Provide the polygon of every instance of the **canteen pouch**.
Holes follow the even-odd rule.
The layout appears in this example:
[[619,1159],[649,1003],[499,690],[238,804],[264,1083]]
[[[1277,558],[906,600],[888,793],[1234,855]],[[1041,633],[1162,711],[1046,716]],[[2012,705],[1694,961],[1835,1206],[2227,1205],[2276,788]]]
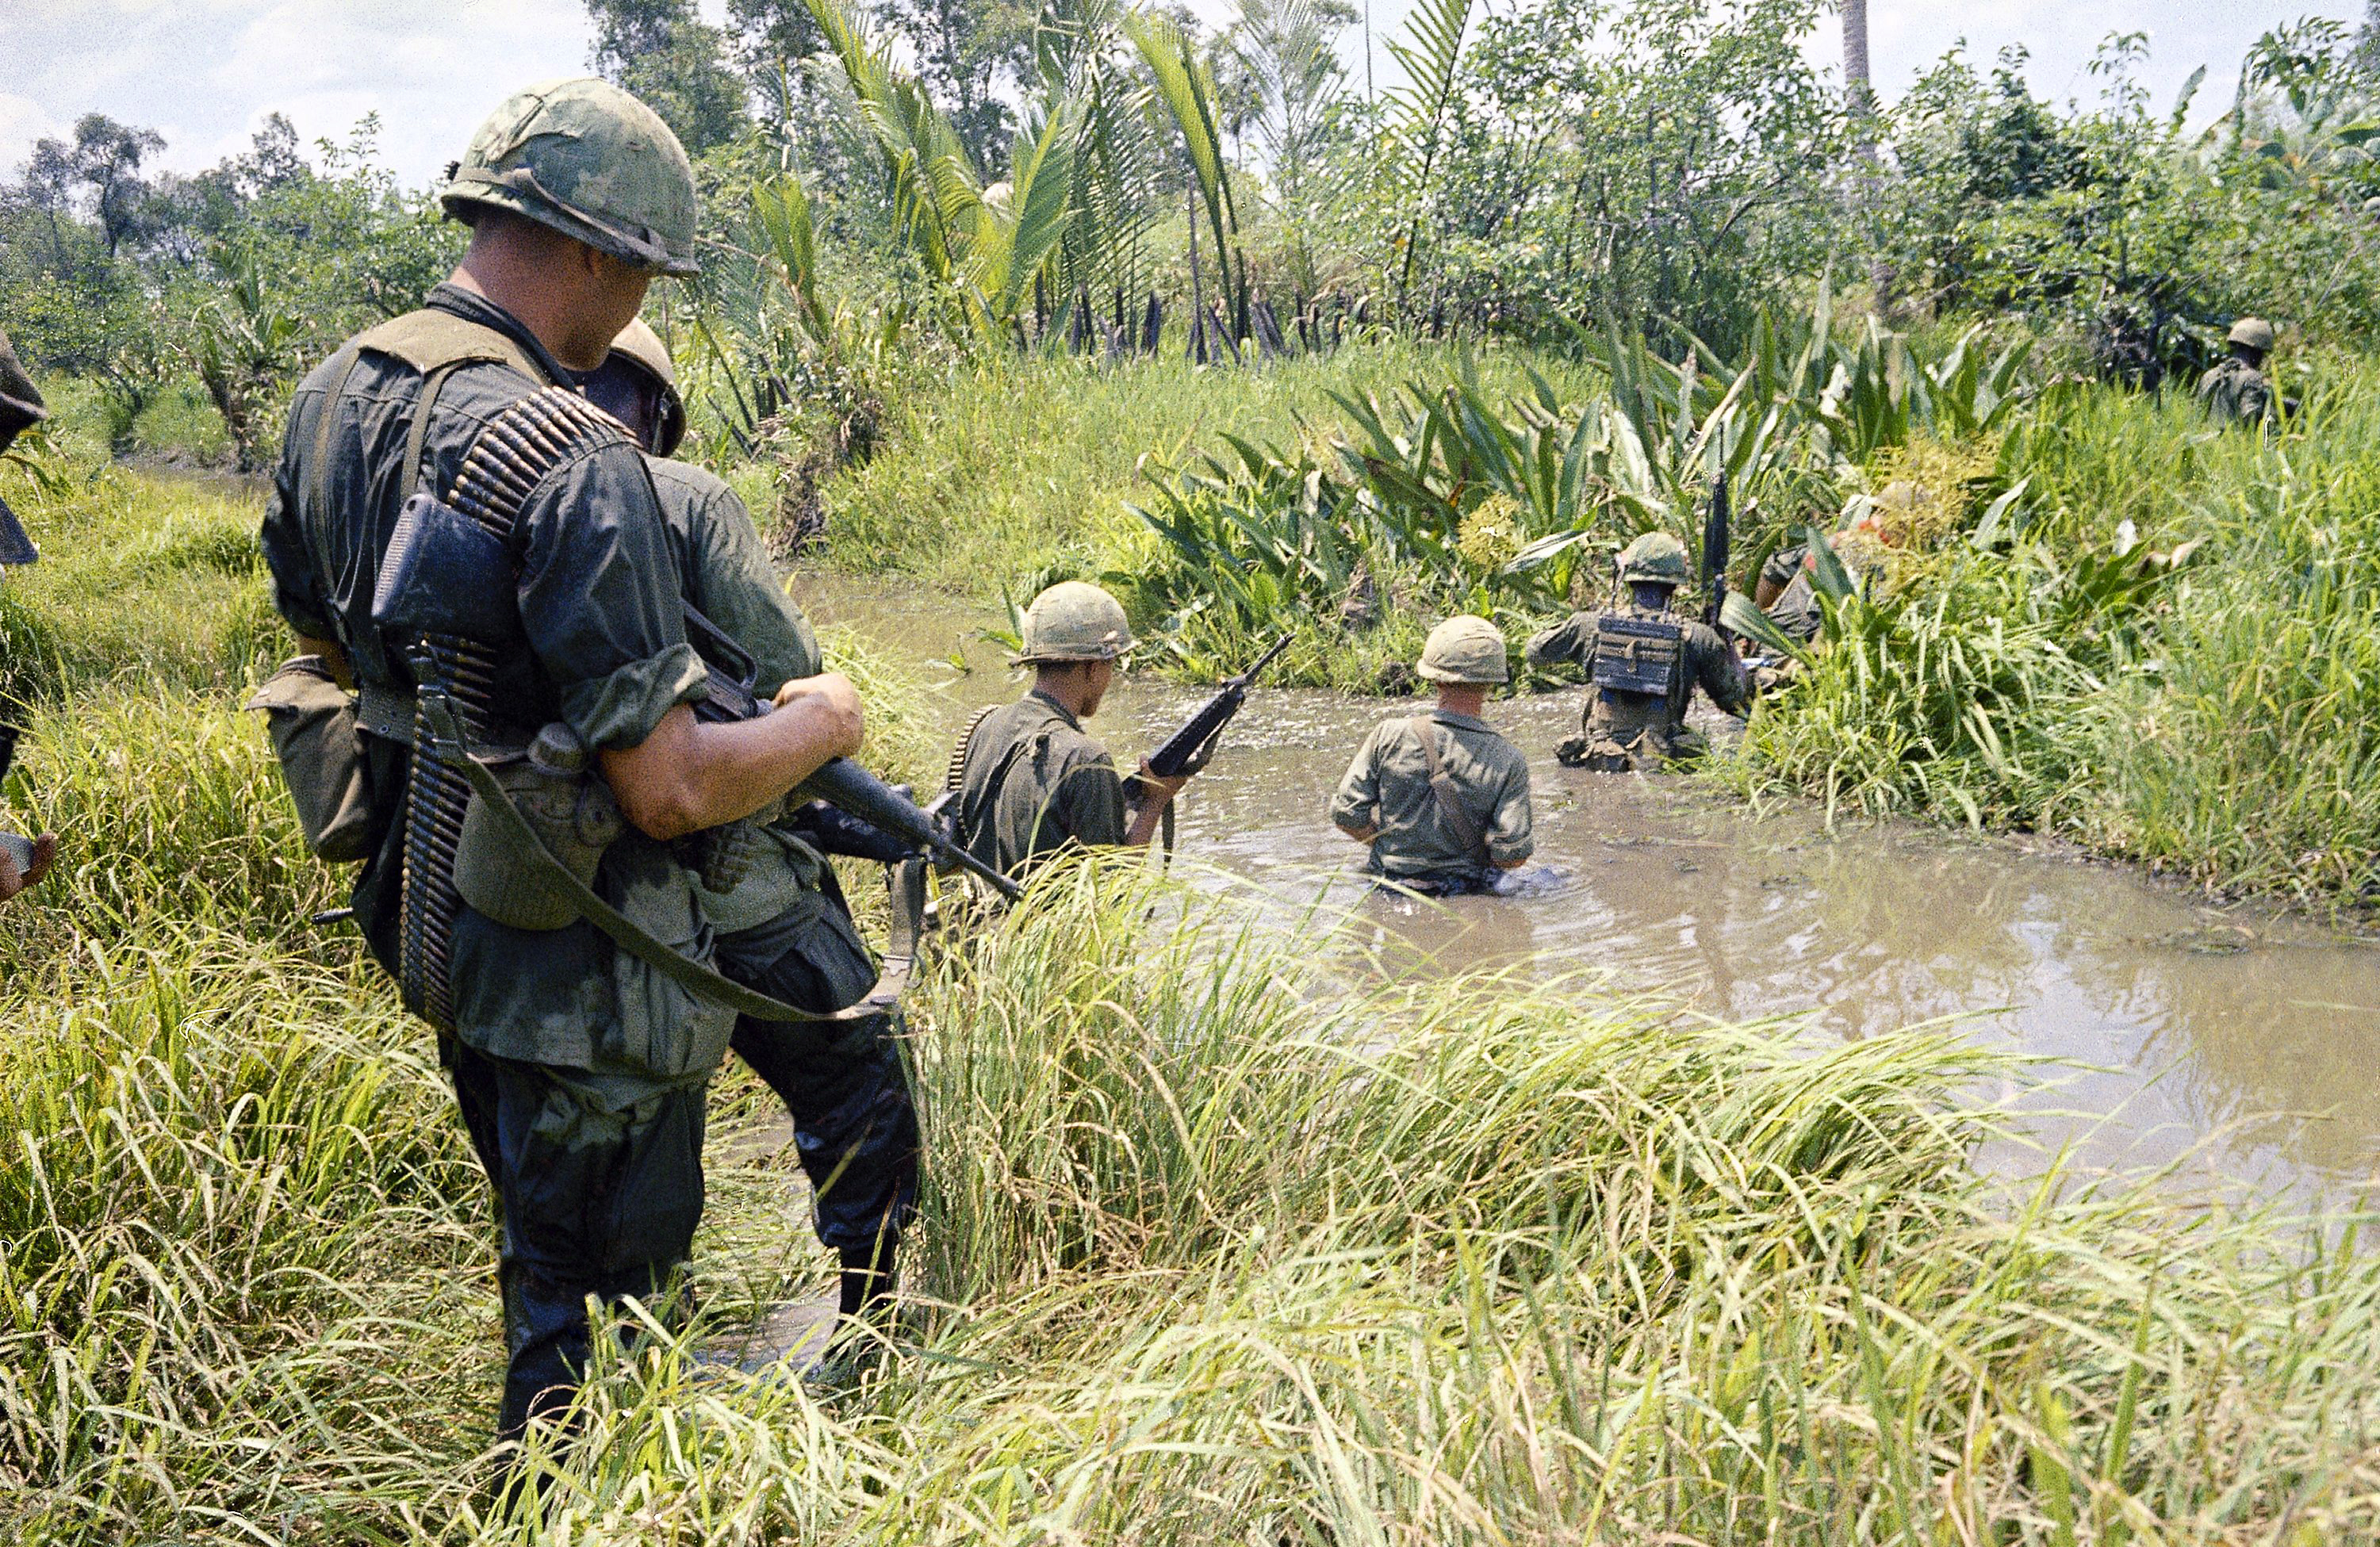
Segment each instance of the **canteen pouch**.
[[[604,855],[622,832],[622,818],[611,790],[589,769],[585,745],[565,724],[547,726],[528,750],[485,762],[492,776],[546,849],[580,882],[590,885]],[[480,913],[509,928],[545,932],[564,927],[578,917],[578,908],[569,898],[540,878],[519,857],[513,841],[486,809],[482,795],[472,792],[455,849],[455,883],[461,899]]]
[[269,734],[310,850],[327,864],[341,864],[361,862],[370,852],[373,825],[355,698],[336,683],[323,657],[308,654],[285,662],[243,707],[266,713]]

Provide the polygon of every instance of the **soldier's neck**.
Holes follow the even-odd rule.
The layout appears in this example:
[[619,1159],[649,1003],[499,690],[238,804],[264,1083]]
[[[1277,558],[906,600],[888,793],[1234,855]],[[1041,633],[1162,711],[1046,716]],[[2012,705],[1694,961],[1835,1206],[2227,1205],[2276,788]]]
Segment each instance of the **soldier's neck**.
[[522,323],[562,365],[577,372],[600,368],[610,347],[611,336],[601,332],[601,320],[590,320],[590,310],[565,286],[552,283],[552,274],[530,263],[510,260],[504,248],[475,245],[447,282],[493,303]]
[[1441,683],[1437,688],[1437,707],[1441,711],[1479,719],[1484,707],[1488,690],[1484,685]]

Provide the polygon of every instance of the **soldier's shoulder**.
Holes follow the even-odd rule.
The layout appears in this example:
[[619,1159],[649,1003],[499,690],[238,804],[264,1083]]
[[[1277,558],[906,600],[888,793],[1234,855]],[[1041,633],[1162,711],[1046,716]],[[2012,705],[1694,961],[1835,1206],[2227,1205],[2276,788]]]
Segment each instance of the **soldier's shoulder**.
[[720,477],[698,465],[647,455],[645,462],[665,508],[737,515],[750,520],[749,511],[733,487]]

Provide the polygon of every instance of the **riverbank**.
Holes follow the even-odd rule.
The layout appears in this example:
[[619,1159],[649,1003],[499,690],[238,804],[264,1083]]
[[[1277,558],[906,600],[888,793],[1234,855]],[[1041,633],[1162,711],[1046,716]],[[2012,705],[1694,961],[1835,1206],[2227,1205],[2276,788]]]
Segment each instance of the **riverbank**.
[[[1961,381],[1950,345],[1937,342],[1900,368],[1858,354],[1881,429],[1838,435],[1810,393],[1780,386],[1777,401],[1811,426],[1738,489],[1738,586],[1765,553],[1899,481],[1920,491],[1893,521],[1898,550],[1864,595],[1832,606],[1813,668],[1759,707],[1739,755],[1711,771],[1739,792],[1795,792],[1837,810],[2038,833],[2132,861],[2220,896],[2265,895],[2322,913],[2380,902],[2380,719],[2368,712],[2380,674],[2380,516],[2367,452],[2380,428],[2380,363],[2351,355],[2325,357],[2286,434],[2216,431],[2183,393],[2155,398],[2089,381],[2034,386],[2018,356],[1999,398],[1969,385],[1891,405],[1888,383],[1931,370]],[[1247,373],[1150,362],[1109,374],[1071,361],[1012,366],[918,397],[872,461],[823,485],[824,564],[860,573],[898,574],[995,604],[1069,575],[1102,579],[1128,598],[1161,664],[1208,681],[1283,627],[1300,635],[1272,681],[1392,692],[1429,621],[1458,607],[1490,613],[1514,640],[1600,594],[1599,564],[1636,525],[1687,522],[1693,478],[1622,454],[1641,429],[1598,396],[1603,372],[1573,368],[1540,392],[1518,377],[1546,361],[1492,357],[1463,393],[1458,357],[1407,346],[1399,353]],[[1509,569],[1524,542],[1575,519],[1580,544],[1535,569]],[[1400,380],[1414,387],[1376,432],[1325,393],[1391,395]],[[1531,458],[1547,465],[1542,512],[1501,491],[1539,489]],[[1391,440],[1421,472],[1379,473]],[[1668,445],[1655,414],[1641,428],[1644,449]],[[1184,483],[1206,453],[1224,466]]]
[[[2380,1475],[2358,1436],[2380,1413],[2380,1259],[2331,1250],[2363,1221],[2218,1209],[2052,1168],[2023,1184],[1980,1176],[1967,1157],[2004,1119],[1974,1095],[2012,1069],[1941,1033],[1880,1034],[1817,1054],[1784,1029],[1736,1028],[1650,1000],[1470,978],[1344,991],[1363,943],[1128,874],[1076,876],[935,967],[912,1001],[932,1159],[904,1345],[880,1381],[838,1398],[702,1366],[679,1344],[649,1342],[594,1383],[546,1541],[1389,1541],[1896,1540],[2355,1539],[2379,1528]],[[486,1203],[428,1045],[346,937],[304,926],[338,885],[303,854],[258,729],[234,712],[262,576],[179,540],[112,574],[179,642],[163,654],[61,655],[0,820],[44,816],[69,835],[62,871],[0,931],[0,1122],[19,1162],[1,1172],[0,1528],[20,1540],[473,1542],[523,1535],[479,1515],[497,1345]],[[801,1227],[790,1158],[736,1143],[767,1105],[740,1074],[720,1090],[709,1221],[696,1249],[701,1345],[824,1283],[829,1265]],[[56,509],[9,482],[47,545],[67,528],[135,545],[175,499],[153,487]],[[64,638],[78,592],[17,588],[0,587],[30,636]],[[200,531],[253,519],[237,509],[197,514]],[[876,707],[906,673],[880,660]]]

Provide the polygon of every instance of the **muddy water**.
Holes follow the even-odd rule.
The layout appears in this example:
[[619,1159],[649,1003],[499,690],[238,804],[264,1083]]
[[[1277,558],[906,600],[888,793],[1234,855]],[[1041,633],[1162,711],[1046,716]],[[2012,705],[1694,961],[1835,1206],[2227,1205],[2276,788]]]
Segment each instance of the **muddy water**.
[[[1296,690],[1258,693],[1182,804],[1183,852],[1249,878],[1288,904],[1342,898],[1388,958],[1413,971],[1492,964],[1548,976],[1593,968],[1622,988],[1659,991],[1730,1020],[1796,1014],[1819,1036],[1858,1037],[1949,1017],[1980,1042],[2085,1064],[2031,1099],[2039,1138],[2125,1167],[2181,1158],[2187,1178],[2280,1187],[2353,1188],[2380,1163],[2380,1114],[2370,1095],[2380,1063],[2380,949],[2261,910],[2214,907],[2136,873],[2022,842],[1895,824],[1826,827],[1803,805],[1756,816],[1675,779],[1606,778],[1560,767],[1550,750],[1576,724],[1580,690],[1491,703],[1488,717],[1531,756],[1538,849],[1515,894],[1427,905],[1368,891],[1351,872],[1362,852],[1330,828],[1324,810],[1346,761],[1374,722],[1411,707]],[[983,615],[937,598],[806,578],[796,592],[820,621],[846,622],[912,659],[970,660],[945,690],[950,721],[1019,690],[992,650],[971,638]],[[1093,726],[1124,761],[1155,743],[1203,695],[1185,687],[1122,683]]]

